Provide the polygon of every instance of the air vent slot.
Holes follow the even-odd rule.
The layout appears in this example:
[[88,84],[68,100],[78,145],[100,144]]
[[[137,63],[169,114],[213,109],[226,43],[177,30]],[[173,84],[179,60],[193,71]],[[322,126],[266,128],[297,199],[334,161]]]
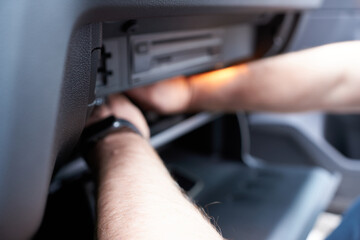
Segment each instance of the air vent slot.
[[210,34],[202,34],[204,35],[192,36],[184,37],[174,38],[162,40],[157,40],[152,42],[152,45],[157,45],[170,43],[181,42],[190,41],[199,40],[208,39],[212,37],[212,35]]

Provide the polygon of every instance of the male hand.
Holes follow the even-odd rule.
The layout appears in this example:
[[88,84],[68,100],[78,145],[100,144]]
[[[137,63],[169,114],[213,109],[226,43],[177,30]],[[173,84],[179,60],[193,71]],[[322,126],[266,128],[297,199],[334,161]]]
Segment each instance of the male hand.
[[121,118],[127,120],[136,126],[143,136],[144,138],[142,138],[136,134],[127,132],[118,132],[110,134],[98,142],[95,148],[90,151],[87,155],[86,158],[91,167],[97,175],[109,166],[112,166],[114,159],[113,155],[120,154],[121,156],[126,155],[127,150],[136,146],[140,146],[140,142],[145,142],[144,139],[148,139],[150,134],[149,128],[144,117],[139,109],[130,102],[126,97],[121,94],[115,94],[108,97],[108,101],[103,105],[95,108],[91,116],[86,125],[88,126],[104,119],[112,115],[118,118]]
[[144,87],[131,90],[126,93],[143,107],[146,109],[153,110],[163,114],[177,113],[186,111],[189,107],[192,97],[192,93],[190,83],[185,77],[176,77],[165,81],[159,82],[149,86]]
[[200,74],[185,78],[180,76],[156,83],[152,85],[131,90],[127,92],[127,94],[145,108],[156,111],[163,114],[168,114],[200,110],[227,110],[227,107],[232,105],[233,100],[232,95],[239,95],[238,93],[242,90],[246,74],[247,74],[247,67],[243,65],[236,66],[227,68],[206,73]]
[[91,116],[86,125],[87,126],[106,118],[107,117],[113,115],[118,118],[121,118],[129,121],[135,125],[139,130],[145,138],[149,138],[150,131],[145,119],[140,110],[127,99],[124,95],[120,94],[115,94],[108,97],[107,103],[99,107],[95,108]]

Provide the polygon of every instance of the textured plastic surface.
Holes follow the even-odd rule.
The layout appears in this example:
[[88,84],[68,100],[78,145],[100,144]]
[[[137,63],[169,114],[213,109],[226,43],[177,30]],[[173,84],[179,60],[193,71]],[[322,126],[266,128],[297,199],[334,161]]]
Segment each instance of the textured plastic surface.
[[[74,89],[64,81],[69,70],[66,65],[71,35],[77,27],[90,23],[142,17],[191,15],[200,14],[223,14],[247,12],[251,10],[258,11],[276,11],[288,9],[317,7],[322,1],[306,0],[291,1],[279,0],[264,1],[260,0],[219,0],[166,1],[98,0],[86,1],[61,0],[51,1],[42,0],[34,2],[20,0],[18,1],[2,1],[0,8],[0,33],[1,37],[0,52],[0,107],[1,111],[0,128],[0,238],[5,239],[29,239],[36,230],[41,220],[50,179],[54,162],[69,137],[72,143],[84,124],[87,105],[84,98],[89,96],[89,87],[85,86],[80,92],[76,93],[76,89],[81,88],[83,80],[70,76]],[[79,62],[76,66],[67,66],[81,69],[78,77],[82,77],[89,65],[90,57],[85,59],[86,63]],[[67,97],[66,89],[82,97],[71,95],[70,100],[62,99]],[[78,109],[74,121],[69,121],[68,117]]]
[[295,51],[307,48],[335,42],[345,41],[360,40],[360,2],[355,0],[338,1],[330,0],[324,2],[324,4],[322,8],[304,13],[300,18],[299,25],[295,32],[290,45],[288,46],[287,51]]
[[339,175],[330,173],[320,168],[310,168],[270,166],[258,168],[249,168],[235,162],[225,162],[219,159],[211,159],[184,152],[176,151],[175,154],[164,154],[163,158],[173,161],[169,166],[176,173],[193,182],[192,187],[187,191],[193,199],[204,208],[220,228],[224,237],[228,239],[275,240],[283,239],[292,240],[304,240],[311,229],[319,213],[325,210],[337,188],[339,180]]
[[360,161],[352,160],[345,157],[326,140],[324,134],[324,115],[321,113],[313,113],[311,114],[256,114],[251,116],[250,120],[252,132],[252,153],[270,162],[278,164],[304,165],[319,166],[328,170],[339,172],[342,176],[342,180],[339,189],[331,206],[331,210],[342,213],[357,197],[360,191],[359,184],[353,184],[360,181]]

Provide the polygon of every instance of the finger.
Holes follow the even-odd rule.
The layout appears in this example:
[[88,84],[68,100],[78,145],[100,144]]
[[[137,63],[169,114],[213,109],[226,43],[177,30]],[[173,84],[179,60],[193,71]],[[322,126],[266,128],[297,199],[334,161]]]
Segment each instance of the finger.
[[149,130],[147,126],[147,123],[144,117],[139,109],[132,103],[122,94],[115,94],[117,95],[112,95],[109,99],[109,104],[112,111],[116,117],[122,118],[127,120],[133,123],[140,131],[143,135],[144,137],[148,138],[149,136]]
[[114,94],[109,97],[109,101],[108,102],[110,109],[116,113],[121,114],[121,112],[124,112],[124,109],[127,110],[134,108],[136,108],[136,107],[127,97],[120,93],[118,94]]
[[143,87],[130,90],[125,93],[125,94],[141,106],[143,109],[147,110],[151,110],[153,107],[152,101],[151,96],[152,98],[151,92],[153,92],[153,88],[156,88],[156,86],[152,85],[151,86]]
[[100,105],[102,106],[95,107],[91,115],[86,124],[86,126],[88,126],[105,118],[111,115],[111,111],[109,107],[110,106],[104,105]]

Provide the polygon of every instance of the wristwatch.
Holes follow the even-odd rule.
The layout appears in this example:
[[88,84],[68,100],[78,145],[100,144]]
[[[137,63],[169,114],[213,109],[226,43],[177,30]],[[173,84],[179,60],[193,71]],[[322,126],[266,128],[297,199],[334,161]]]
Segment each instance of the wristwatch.
[[97,142],[105,137],[110,134],[119,131],[123,129],[126,129],[139,135],[143,137],[140,131],[130,122],[124,119],[118,118],[117,119],[114,115],[104,119],[86,128],[85,129],[82,134],[80,142],[81,142],[81,148],[82,152],[83,152],[94,146]]

